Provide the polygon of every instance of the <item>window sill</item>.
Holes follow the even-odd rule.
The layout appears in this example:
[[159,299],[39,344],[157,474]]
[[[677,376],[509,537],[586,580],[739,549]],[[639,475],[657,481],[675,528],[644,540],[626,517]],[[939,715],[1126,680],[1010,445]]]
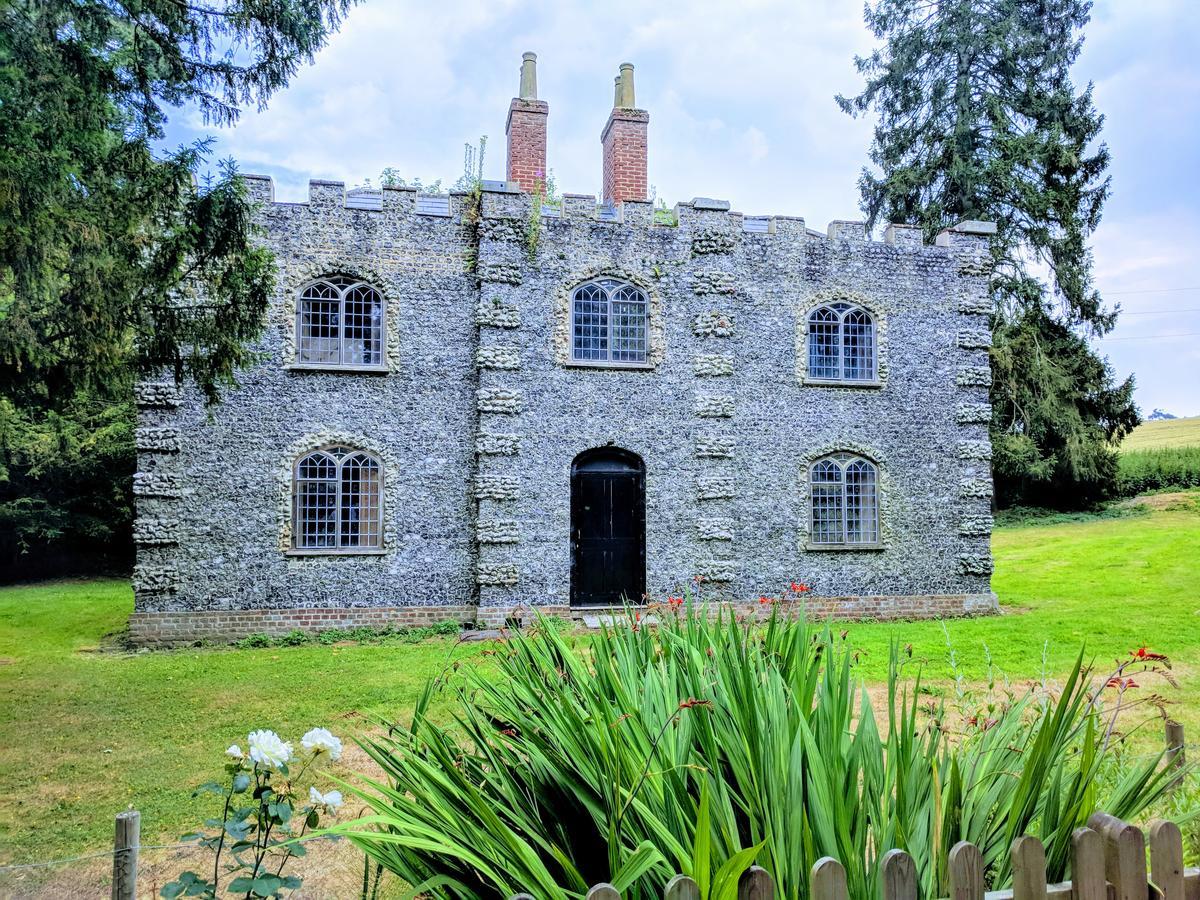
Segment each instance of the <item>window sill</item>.
[[295,557],[326,556],[384,556],[388,551],[383,548],[345,548],[323,549],[307,549],[293,548],[284,551],[284,556]]
[[587,369],[604,369],[648,371],[656,369],[656,364],[648,362],[619,362],[576,360],[572,359],[563,363],[564,367]]
[[870,552],[878,552],[886,550],[886,545],[879,543],[865,544],[819,544],[810,541],[805,543],[804,549],[808,551],[829,552],[857,552],[861,551]]
[[344,373],[388,375],[390,370],[387,366],[348,365],[315,363],[292,363],[284,366],[287,371]]
[[854,389],[880,389],[884,387],[884,382],[877,380],[852,380],[818,379],[805,377],[799,380],[803,386],[847,388]]

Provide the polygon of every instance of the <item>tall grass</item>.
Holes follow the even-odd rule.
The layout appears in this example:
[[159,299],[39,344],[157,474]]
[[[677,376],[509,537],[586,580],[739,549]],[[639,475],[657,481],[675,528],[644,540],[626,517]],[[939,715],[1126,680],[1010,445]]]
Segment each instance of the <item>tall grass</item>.
[[1190,446],[1124,451],[1119,455],[1117,489],[1120,496],[1131,496],[1148,491],[1167,488],[1183,488],[1200,487],[1200,446]]
[[[760,626],[709,617],[688,607],[650,629],[632,619],[581,644],[551,628],[513,638],[499,650],[499,671],[428,686],[409,726],[361,743],[388,778],[354,788],[373,814],[338,828],[375,860],[430,896],[503,898],[522,890],[541,898],[582,898],[589,884],[609,880],[630,899],[655,897],[676,871],[695,876],[705,898],[722,898],[752,860],[771,871],[781,898],[807,897],[809,871],[819,857],[832,854],[846,867],[851,896],[878,896],[878,857],[894,846],[913,854],[925,897],[946,896],[946,853],[961,838],[977,844],[994,887],[1009,882],[1008,844],[1028,832],[1045,841],[1051,878],[1066,876],[1071,832],[1099,807],[1128,818],[1161,797],[1168,780],[1157,759],[1145,760],[1117,777],[1095,693],[1081,657],[1058,691],[1033,690],[956,724],[941,705],[925,697],[903,654],[893,647],[881,728],[866,692],[853,675],[854,650],[829,632],[779,614]],[[455,691],[456,725],[442,728],[426,715],[439,690]]]

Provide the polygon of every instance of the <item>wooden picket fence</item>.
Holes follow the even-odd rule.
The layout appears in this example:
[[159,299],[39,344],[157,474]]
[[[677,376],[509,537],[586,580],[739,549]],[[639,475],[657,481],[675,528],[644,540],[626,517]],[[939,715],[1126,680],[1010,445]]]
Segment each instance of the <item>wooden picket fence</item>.
[[[1009,890],[985,892],[981,851],[965,841],[952,848],[948,861],[950,900],[1197,900],[1200,896],[1200,869],[1183,867],[1183,848],[1180,829],[1170,821],[1155,821],[1149,830],[1150,845],[1149,868],[1147,872],[1145,837],[1138,828],[1104,813],[1097,813],[1089,819],[1089,827],[1076,829],[1072,839],[1072,882],[1047,884],[1043,843],[1033,836],[1018,837],[1011,848],[1014,887]],[[918,900],[918,877],[913,859],[902,850],[891,850],[882,857],[882,900]],[[824,857],[813,866],[810,900],[850,900],[844,868],[836,859]],[[775,900],[775,885],[768,871],[756,866],[744,873],[739,883],[738,900]],[[699,889],[692,879],[679,874],[664,889],[664,900],[699,900]],[[620,893],[607,883],[591,887],[587,900],[621,900]],[[536,900],[530,894],[516,894],[511,900]]]

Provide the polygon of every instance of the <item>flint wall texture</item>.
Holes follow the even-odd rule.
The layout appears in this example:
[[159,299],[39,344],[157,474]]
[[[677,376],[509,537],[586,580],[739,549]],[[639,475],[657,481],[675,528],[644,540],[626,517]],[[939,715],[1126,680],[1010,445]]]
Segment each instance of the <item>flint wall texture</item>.
[[[912,229],[891,228],[884,243],[866,241],[860,223],[833,223],[828,236],[807,230],[801,219],[776,217],[766,233],[750,233],[725,203],[699,200],[677,207],[678,227],[653,225],[649,203],[625,202],[617,222],[599,221],[594,198],[568,196],[561,216],[543,218],[534,253],[527,242],[530,197],[505,191],[484,192],[480,216],[464,215],[465,197],[451,196],[451,217],[418,215],[413,191],[384,191],[381,210],[346,209],[341,184],[313,183],[309,204],[264,204],[262,221],[281,267],[262,362],[211,412],[189,390],[178,396],[169,384],[140,387],[138,563],[134,631],[148,641],[250,628],[245,622],[311,625],[285,611],[371,608],[405,622],[415,607],[429,615],[496,621],[529,604],[564,612],[570,599],[570,466],[577,453],[610,443],[637,453],[646,463],[647,587],[654,597],[675,591],[699,573],[708,596],[742,603],[797,579],[809,583],[821,608],[853,615],[939,615],[990,610],[990,479],[987,434],[987,276],[984,237],[951,231],[930,248]],[[374,451],[384,463],[384,548],[373,556],[290,555],[290,471],[297,454],[336,440]],[[385,294],[388,333],[386,374],[290,370],[295,353],[295,295],[313,277],[339,273],[364,278]],[[650,296],[650,365],[643,369],[607,369],[569,364],[569,292],[577,283],[600,274],[633,281]],[[819,550],[808,545],[808,464],[838,449],[867,455],[880,467],[881,543],[877,550]],[[806,379],[804,321],[814,305],[840,299],[862,304],[877,317],[880,382],[862,387],[821,386]],[[238,610],[283,610],[269,618],[219,615]],[[270,182],[255,180],[259,198],[270,201]]]

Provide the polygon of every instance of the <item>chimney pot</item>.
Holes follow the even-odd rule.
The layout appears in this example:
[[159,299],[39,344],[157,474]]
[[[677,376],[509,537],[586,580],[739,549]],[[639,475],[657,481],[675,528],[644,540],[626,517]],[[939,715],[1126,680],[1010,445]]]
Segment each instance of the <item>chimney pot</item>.
[[618,79],[619,87],[619,101],[616,105],[622,108],[636,109],[634,78],[634,65],[627,62],[620,65],[620,74]]
[[526,100],[537,100],[536,60],[536,54],[532,52],[525,52],[522,58],[519,99]]

